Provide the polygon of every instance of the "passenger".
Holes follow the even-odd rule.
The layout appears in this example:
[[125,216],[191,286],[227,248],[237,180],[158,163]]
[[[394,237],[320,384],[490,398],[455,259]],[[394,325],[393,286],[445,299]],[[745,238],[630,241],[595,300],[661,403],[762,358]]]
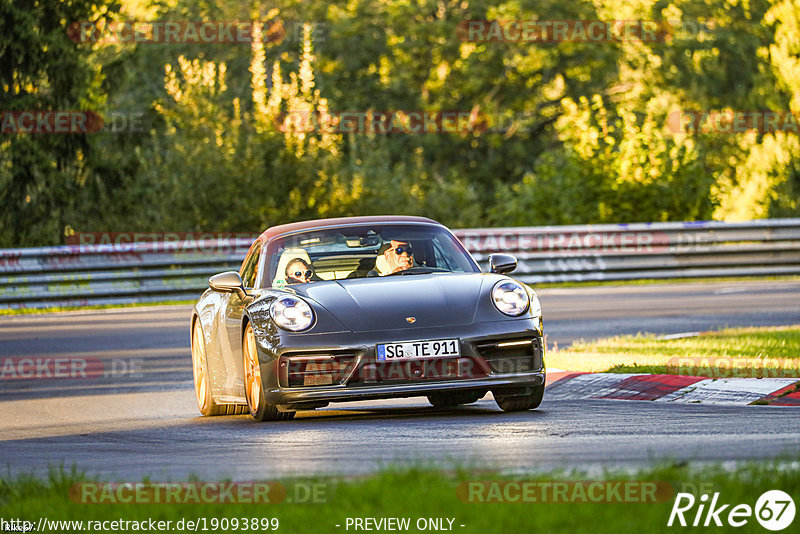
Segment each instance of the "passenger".
[[316,277],[312,267],[304,259],[296,258],[288,263],[285,272],[287,284],[307,283],[319,278]]
[[378,250],[378,260],[383,256],[383,262],[376,262],[376,266],[383,263],[382,268],[378,271],[371,271],[369,276],[376,276],[374,275],[384,276],[406,270],[414,266],[414,262],[413,251],[409,243],[402,241],[392,240],[388,243],[384,243]]

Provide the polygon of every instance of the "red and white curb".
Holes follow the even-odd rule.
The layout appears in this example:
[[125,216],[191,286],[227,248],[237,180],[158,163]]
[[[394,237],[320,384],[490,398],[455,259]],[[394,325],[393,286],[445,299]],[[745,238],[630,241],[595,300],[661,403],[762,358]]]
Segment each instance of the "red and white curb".
[[547,375],[547,399],[571,400],[582,399],[645,400],[658,402],[744,405],[756,403],[784,406],[800,406],[800,381],[796,378],[720,378],[716,379],[692,376],[654,374],[581,373],[550,369]]

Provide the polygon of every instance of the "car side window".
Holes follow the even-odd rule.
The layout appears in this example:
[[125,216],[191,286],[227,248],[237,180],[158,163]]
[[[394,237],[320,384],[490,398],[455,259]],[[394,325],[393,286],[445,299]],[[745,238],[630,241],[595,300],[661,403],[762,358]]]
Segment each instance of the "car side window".
[[241,275],[244,287],[249,288],[254,288],[261,248],[261,242],[257,241],[251,248],[242,265],[240,275]]
[[433,244],[434,257],[435,264],[430,267],[434,267],[443,268],[449,270],[454,270],[454,268],[447,259],[446,254],[442,251],[441,246],[438,240],[434,240],[432,244]]

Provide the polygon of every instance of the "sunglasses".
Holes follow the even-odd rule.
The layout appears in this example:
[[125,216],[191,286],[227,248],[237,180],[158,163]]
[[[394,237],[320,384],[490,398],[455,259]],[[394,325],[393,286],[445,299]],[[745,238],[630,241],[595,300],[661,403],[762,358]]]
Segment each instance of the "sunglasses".
[[312,274],[314,273],[310,270],[305,270],[307,271],[295,271],[292,275],[293,277],[298,279],[301,278],[311,278]]
[[393,249],[392,249],[398,256],[404,254],[402,253],[407,253],[408,256],[414,255],[411,247],[407,245],[405,246],[399,246]]

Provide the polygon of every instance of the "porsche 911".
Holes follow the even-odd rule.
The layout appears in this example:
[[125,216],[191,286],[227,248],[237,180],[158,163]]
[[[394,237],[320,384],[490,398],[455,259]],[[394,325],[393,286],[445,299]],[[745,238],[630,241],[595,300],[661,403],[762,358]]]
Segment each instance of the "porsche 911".
[[191,319],[191,347],[195,393],[202,415],[249,414],[257,421],[292,419],[297,411],[319,409],[333,402],[425,396],[434,407],[443,408],[474,403],[490,392],[502,411],[530,410],[539,406],[543,398],[545,379],[542,309],[534,289],[508,275],[518,266],[512,255],[492,253],[486,273],[448,228],[428,218],[404,216],[371,216],[308,221],[270,227],[253,242],[239,270],[216,274],[209,279],[209,287],[195,304]]

